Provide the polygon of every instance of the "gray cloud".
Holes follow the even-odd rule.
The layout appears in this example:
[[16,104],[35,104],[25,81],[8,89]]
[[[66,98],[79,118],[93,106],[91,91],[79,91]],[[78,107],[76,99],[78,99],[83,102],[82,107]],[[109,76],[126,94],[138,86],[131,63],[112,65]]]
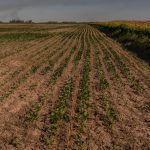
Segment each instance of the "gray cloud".
[[67,6],[72,5],[82,5],[93,4],[98,2],[98,0],[92,0],[94,1],[86,0],[6,0],[4,1],[0,1],[0,19],[2,19],[2,21],[5,17],[7,21],[7,18],[14,19],[18,18],[18,14],[21,10],[29,7],[32,8],[30,7],[47,6],[55,6],[60,5],[64,6],[69,5]]
[[44,21],[53,19],[54,20],[73,20],[73,19],[81,21],[83,20],[87,20],[91,21],[96,20],[102,20],[123,19],[132,19],[130,18],[137,19],[148,19],[150,11],[149,8],[150,4],[150,0],[133,0],[135,1],[127,0],[75,0],[4,0],[0,1],[0,20],[3,20],[7,21],[7,20],[20,17],[20,18],[31,19],[38,21]]

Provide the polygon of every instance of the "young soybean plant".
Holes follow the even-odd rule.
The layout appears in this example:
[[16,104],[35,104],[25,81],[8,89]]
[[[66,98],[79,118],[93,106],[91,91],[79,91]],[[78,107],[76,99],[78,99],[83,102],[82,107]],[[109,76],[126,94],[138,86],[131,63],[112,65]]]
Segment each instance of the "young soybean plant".
[[77,129],[76,138],[76,143],[78,147],[82,147],[83,140],[82,142],[81,136],[84,130],[85,125],[88,117],[88,102],[90,94],[89,87],[89,83],[90,85],[89,81],[90,65],[90,54],[91,50],[87,48],[85,61],[82,72],[82,77],[80,83],[80,89],[78,95],[77,106],[76,110],[77,116],[77,121],[79,125]]
[[65,84],[62,88],[60,94],[60,95],[54,107],[54,109],[50,116],[50,124],[47,131],[48,133],[47,132],[47,137],[45,137],[46,142],[48,145],[49,147],[53,142],[55,135],[56,137],[57,131],[58,126],[59,128],[58,122],[62,120],[67,121],[68,121],[69,117],[68,117],[67,113],[69,102],[73,88],[74,84],[74,82],[72,78],[70,78]]

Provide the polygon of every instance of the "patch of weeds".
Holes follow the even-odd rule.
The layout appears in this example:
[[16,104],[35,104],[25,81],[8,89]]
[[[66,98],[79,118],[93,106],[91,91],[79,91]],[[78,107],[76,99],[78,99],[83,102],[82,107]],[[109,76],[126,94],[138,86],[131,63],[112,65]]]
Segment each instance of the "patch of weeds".
[[39,66],[35,65],[34,64],[31,68],[30,72],[32,73],[30,74],[34,73],[38,70]]
[[[83,53],[84,44],[84,40],[81,44],[80,50],[79,50],[77,55],[74,60],[75,66],[76,66],[78,62],[81,58]],[[83,39],[82,38],[82,40],[83,40]]]
[[19,98],[22,99],[27,95],[23,93],[19,95]]
[[110,99],[110,95],[107,93],[103,93],[102,98],[104,102],[105,108],[106,116],[108,119],[110,127],[111,128],[113,124],[116,120],[116,115],[114,110],[111,105]]
[[25,120],[27,123],[32,122],[37,118],[38,114],[38,113],[41,109],[41,108],[43,105],[47,96],[45,94],[41,96],[40,95],[38,102],[35,104],[33,106],[30,111],[26,114],[26,119]]
[[97,72],[99,79],[99,88],[100,90],[104,90],[108,88],[109,84],[105,78],[104,72],[103,71],[101,62],[99,58],[99,54],[100,54],[99,50],[96,50],[95,64],[97,71]]
[[143,90],[143,88],[140,84],[140,81],[136,79],[134,78],[136,77],[132,77],[131,82],[131,89],[132,87],[135,91],[140,92],[144,91]]
[[36,82],[35,84],[30,85],[29,87],[29,91],[33,91],[37,86]]
[[146,102],[142,108],[142,110],[145,110],[146,112],[150,112],[150,102],[147,102],[147,104]]
[[10,140],[9,144],[12,145],[12,146],[17,148],[21,143],[21,138],[17,137],[14,137],[14,138]]
[[23,69],[20,69],[15,71],[11,74],[11,78],[13,78],[17,76]]
[[54,64],[53,62],[50,62],[48,66],[44,67],[41,72],[42,75],[44,75],[48,73],[50,69],[51,70],[53,68]]
[[108,61],[110,62],[107,62],[108,67],[108,71],[111,73],[113,74],[111,75],[115,75],[116,73],[115,66],[111,63],[113,62]]
[[102,80],[101,78],[99,84],[100,90],[104,90],[108,88],[109,84],[106,79],[103,78]]

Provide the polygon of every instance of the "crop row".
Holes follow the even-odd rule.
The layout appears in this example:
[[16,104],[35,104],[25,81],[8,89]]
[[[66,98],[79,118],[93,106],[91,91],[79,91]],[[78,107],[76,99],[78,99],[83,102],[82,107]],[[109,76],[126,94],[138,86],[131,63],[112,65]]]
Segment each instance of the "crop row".
[[[102,62],[103,61],[107,67],[108,71],[108,72],[112,74],[113,78],[117,76],[116,73],[115,68],[111,61],[110,60],[111,57],[109,53],[105,50],[103,52],[105,54],[103,60],[102,57],[101,58],[99,57],[103,55],[102,54],[97,46],[95,46],[96,50],[96,52],[95,65],[97,69],[97,73],[99,80],[98,88],[100,93],[100,98],[101,96],[102,103],[104,107],[105,115],[107,119],[107,123],[110,128],[111,128],[114,123],[116,120],[116,114],[113,108],[111,100],[112,98],[112,96],[109,90],[109,84],[106,78],[106,76],[103,69]],[[96,45],[96,41],[95,39],[95,43]]]
[[57,134],[58,133],[57,129],[59,126],[59,122],[62,120],[67,122],[69,120],[69,116],[67,114],[68,106],[70,102],[71,95],[73,88],[74,83],[72,78],[70,78],[65,84],[62,88],[60,94],[60,95],[54,107],[53,111],[50,116],[50,125],[48,127],[46,135],[47,135],[46,139],[45,140],[47,144],[47,145],[51,146],[53,142],[54,138]]
[[[45,140],[47,144],[47,145],[51,146],[55,138],[55,137],[58,133],[58,128],[61,128],[61,123],[59,122],[68,122],[70,117],[68,113],[68,108],[70,104],[71,93],[73,90],[74,80],[73,82],[74,74],[76,70],[75,68],[76,68],[82,56],[83,51],[82,53],[84,46],[83,48],[84,43],[82,43],[76,56],[73,61],[74,64],[73,65],[71,73],[69,76],[70,76],[68,80],[64,85],[61,90],[59,97],[55,104],[54,108],[51,114],[50,115],[50,125],[48,127],[47,132],[47,136]],[[81,36],[81,40],[83,40],[83,36]]]
[[90,51],[91,53],[89,41],[86,38],[87,47],[88,47],[86,51],[86,54],[82,72],[82,77],[80,83],[80,87],[77,100],[76,114],[77,114],[76,118],[79,126],[77,128],[75,140],[76,144],[80,147],[82,147],[82,144],[83,142],[81,137],[83,132],[84,132],[84,127],[85,127],[88,116],[88,103],[90,95],[89,87],[90,85],[89,77],[90,69]]
[[110,75],[113,80],[115,80],[115,84],[116,84],[118,80],[121,84],[121,81],[116,71],[115,65],[113,63],[111,54],[105,49],[103,50],[104,58],[104,62]]

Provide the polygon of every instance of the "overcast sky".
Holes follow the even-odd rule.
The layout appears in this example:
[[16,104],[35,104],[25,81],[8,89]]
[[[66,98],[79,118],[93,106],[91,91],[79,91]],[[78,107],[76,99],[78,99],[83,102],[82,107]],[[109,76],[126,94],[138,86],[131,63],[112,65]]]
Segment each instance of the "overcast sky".
[[7,21],[11,19],[21,19],[28,20],[32,19],[32,20],[37,22],[46,21],[100,21],[117,20],[121,19],[122,20],[126,19],[131,20],[129,19],[140,20],[150,20],[150,0],[0,0],[0,20],[5,21]]

